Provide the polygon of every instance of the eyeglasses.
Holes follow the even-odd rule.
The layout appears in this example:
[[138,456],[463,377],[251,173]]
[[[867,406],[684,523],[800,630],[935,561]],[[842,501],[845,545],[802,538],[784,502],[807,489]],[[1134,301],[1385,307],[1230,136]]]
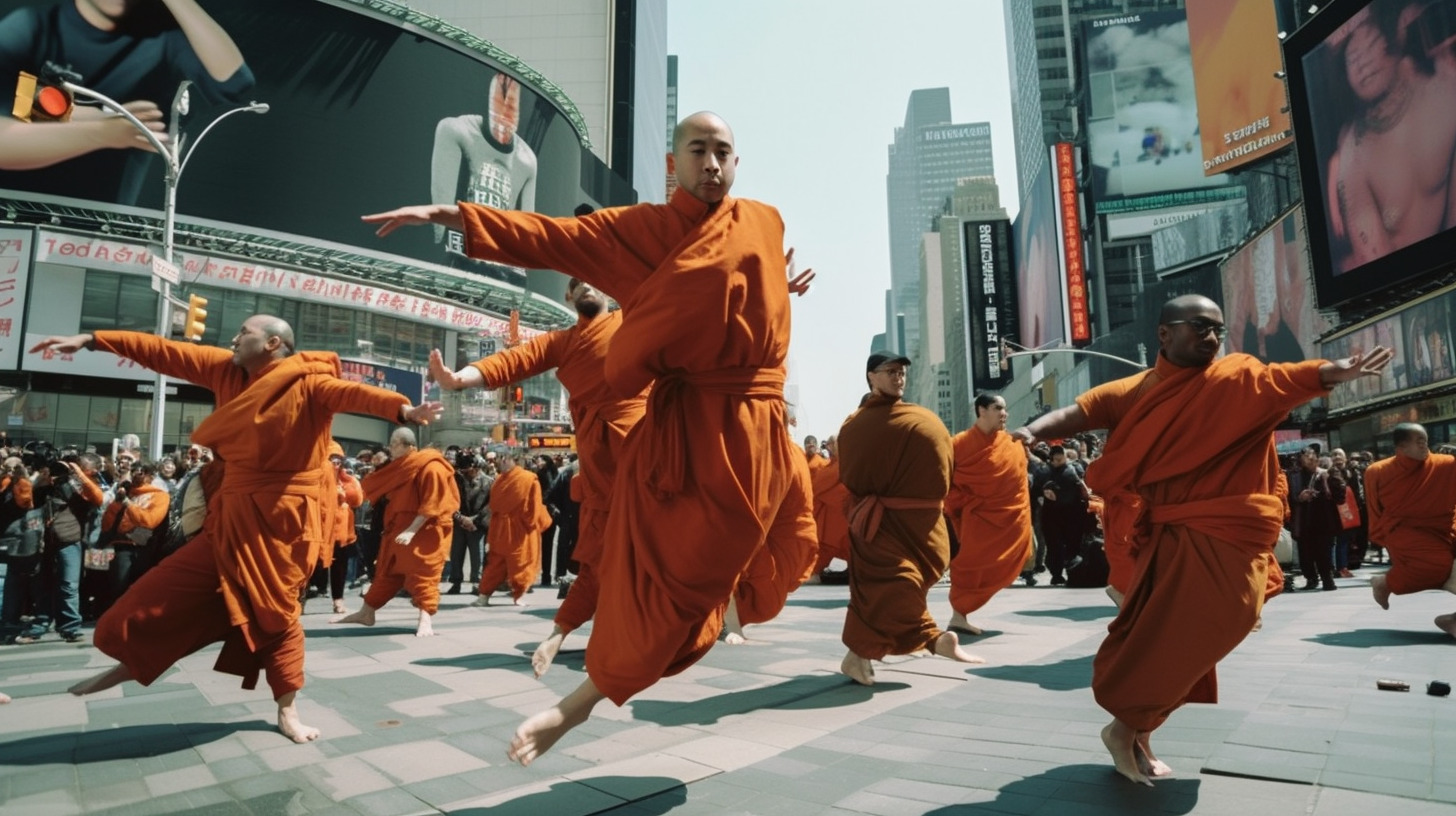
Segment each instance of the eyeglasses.
[[1202,319],[1192,319],[1190,320],[1177,320],[1167,321],[1162,324],[1167,326],[1180,325],[1188,325],[1195,335],[1202,336],[1212,331],[1219,340],[1226,338],[1228,331],[1226,325]]
[[877,373],[888,375],[892,378],[903,378],[907,376],[907,369],[900,367],[893,368],[878,368],[874,370]]

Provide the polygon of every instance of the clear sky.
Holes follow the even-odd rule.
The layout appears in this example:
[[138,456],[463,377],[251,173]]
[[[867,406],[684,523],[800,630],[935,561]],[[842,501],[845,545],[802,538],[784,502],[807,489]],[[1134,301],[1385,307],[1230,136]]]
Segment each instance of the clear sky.
[[884,330],[884,296],[889,284],[889,248],[886,191],[888,148],[903,121],[910,92],[917,88],[950,87],[954,122],[991,122],[996,177],[1008,212],[1016,212],[1016,184],[1002,0],[781,0],[668,0],[668,53],[678,55],[679,115],[706,109],[722,115],[734,129],[741,158],[733,195],[769,202],[781,210],[800,270],[811,266],[818,275],[809,294],[795,299],[790,381],[799,384],[798,436],[834,434],[865,391],[864,364],[872,338]]

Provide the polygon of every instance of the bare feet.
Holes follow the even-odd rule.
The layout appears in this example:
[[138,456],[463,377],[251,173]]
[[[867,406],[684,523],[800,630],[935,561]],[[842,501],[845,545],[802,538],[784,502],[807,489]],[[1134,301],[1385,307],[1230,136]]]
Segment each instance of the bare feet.
[[841,663],[841,672],[859,684],[869,686],[874,685],[874,670],[870,660],[859,656],[851,650],[847,652]]
[[333,602],[333,612],[336,614],[348,614],[348,610],[345,605],[344,601],[341,599],[335,599]]
[[1150,746],[1150,732],[1137,732],[1135,739],[1135,746],[1139,769],[1148,777],[1162,777],[1171,775],[1174,771],[1170,766],[1158,759],[1152,752]]
[[366,604],[362,604],[362,608],[358,611],[330,621],[331,624],[338,624],[355,623],[367,626],[373,626],[376,620],[375,615],[376,609]]
[[12,698],[8,695],[0,691],[0,705],[7,704],[11,702]]
[[1371,583],[1372,593],[1376,602],[1384,609],[1389,609],[1389,600],[1391,593],[1385,575],[1377,575],[1372,578]]
[[277,723],[279,731],[294,742],[301,744],[319,739],[320,731],[316,728],[305,725],[300,721],[295,703],[296,692],[289,692],[277,699],[278,706]]
[[417,626],[416,637],[429,637],[435,635],[432,625],[432,615],[421,609],[419,613]]
[[1135,733],[1132,728],[1124,724],[1119,720],[1115,720],[1102,730],[1101,737],[1114,762],[1116,771],[1135,783],[1152,786],[1152,782],[1142,771],[1135,753]]
[[1124,594],[1109,584],[1104,591],[1113,602],[1117,608],[1121,609],[1124,599]]
[[1440,629],[1444,631],[1451,636],[1456,637],[1456,614],[1446,614],[1435,617],[1435,625]]
[[984,634],[984,630],[970,623],[965,615],[957,611],[953,614],[952,618],[947,627],[948,631],[959,632],[974,636],[978,636]]
[[933,652],[939,656],[949,658],[957,662],[968,663],[985,663],[984,659],[966,652],[960,648],[958,639],[955,633],[947,631],[940,634],[935,642]]
[[551,635],[540,644],[533,654],[531,662],[536,679],[542,677],[550,667],[561,647],[566,633],[558,626],[554,626]]
[[1260,615],[1257,619],[1251,630],[1251,633],[1255,632],[1259,632],[1262,628],[1262,616]]
[[490,597],[491,599],[491,593],[486,593],[478,596],[475,601],[472,602],[471,606],[476,607],[487,607],[491,606]]
[[548,750],[567,732],[587,719],[596,705],[605,698],[589,678],[554,707],[529,718],[517,729],[507,753],[509,759],[526,767]]
[[100,674],[76,684],[69,688],[69,692],[74,695],[81,696],[105,690],[132,679],[132,676],[126,666],[120,664]]
[[747,641],[738,613],[736,603],[736,597],[730,597],[724,614],[723,623],[724,642],[730,645],[744,645]]
[[515,597],[512,602],[513,606],[524,607],[528,605],[526,601],[521,597]]

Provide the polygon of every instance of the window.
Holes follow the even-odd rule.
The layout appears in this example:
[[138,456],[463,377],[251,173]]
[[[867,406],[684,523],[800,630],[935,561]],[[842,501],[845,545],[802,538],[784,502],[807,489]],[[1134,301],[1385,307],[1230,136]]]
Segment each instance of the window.
[[85,280],[80,330],[84,332],[121,329],[154,332],[157,306],[157,294],[150,289],[150,278],[106,272],[87,271]]

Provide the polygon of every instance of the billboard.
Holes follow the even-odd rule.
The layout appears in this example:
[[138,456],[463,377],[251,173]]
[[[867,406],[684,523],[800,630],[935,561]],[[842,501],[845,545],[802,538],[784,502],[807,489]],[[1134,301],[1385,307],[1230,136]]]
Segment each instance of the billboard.
[[1296,206],[1264,231],[1231,255],[1220,265],[1228,351],[1250,353],[1265,362],[1295,362],[1318,358],[1315,340],[1328,328],[1318,315],[1306,251],[1306,239],[1301,206]]
[[972,391],[983,389],[999,389],[1010,383],[1013,374],[1008,361],[1002,358],[1002,338],[1017,336],[1018,315],[1015,272],[1011,257],[1011,226],[1009,220],[969,221],[963,223],[963,256],[965,260],[965,276],[967,345]]
[[1065,272],[1064,298],[1068,336],[1073,344],[1084,344],[1091,341],[1086,258],[1083,238],[1074,149],[1072,144],[1063,142],[1052,145],[1051,156],[1056,175],[1054,198],[1058,231],[1058,247]]
[[[126,104],[144,118],[163,122],[182,78],[193,81],[183,129],[198,147],[177,187],[180,214],[396,254],[525,286],[525,270],[476,263],[462,257],[460,239],[443,229],[405,230],[380,241],[358,216],[407,204],[466,200],[566,217],[581,203],[620,204],[584,188],[610,185],[570,117],[549,87],[523,66],[494,65],[481,53],[412,25],[409,29],[376,13],[320,0],[196,0],[219,39],[198,47],[160,2],[130,2],[113,31],[103,31],[82,17],[74,0],[0,0],[0,87],[9,88],[20,70],[37,72],[46,61],[67,63],[82,76],[82,83]],[[141,137],[120,120],[78,107],[74,122],[23,122],[10,118],[8,104],[0,112],[0,191],[17,197],[38,194],[153,209],[163,206],[163,161],[141,148]],[[253,99],[271,106],[267,115],[237,114],[197,139],[214,118]],[[529,287],[556,299],[562,283],[552,274]],[[64,129],[84,135],[79,144],[51,137]]]
[[1022,346],[1032,348],[1057,344],[1067,339],[1065,311],[1062,290],[1063,275],[1059,251],[1059,231],[1053,185],[1054,166],[1049,162],[1039,173],[1013,224],[1018,302],[1018,333],[1002,332],[1004,336]]
[[1356,0],[1327,7],[1286,40],[1285,57],[1304,197],[1308,203],[1309,235],[1320,303],[1328,307],[1392,285],[1448,264],[1456,251],[1456,104],[1456,3],[1421,0]]
[[1137,199],[1173,192],[1228,185],[1225,175],[1205,175],[1186,14],[1178,10],[1093,19],[1084,22],[1084,72],[1087,94],[1087,128],[1093,193],[1101,212],[1103,202],[1121,202],[1114,209],[1123,210],[1198,203],[1197,197],[1173,201],[1161,198],[1142,203]]
[[1284,69],[1278,38],[1279,25],[1274,4],[1266,0],[1200,0],[1186,6],[1205,174],[1211,175],[1239,167],[1291,144],[1293,138],[1283,82],[1276,74]]

